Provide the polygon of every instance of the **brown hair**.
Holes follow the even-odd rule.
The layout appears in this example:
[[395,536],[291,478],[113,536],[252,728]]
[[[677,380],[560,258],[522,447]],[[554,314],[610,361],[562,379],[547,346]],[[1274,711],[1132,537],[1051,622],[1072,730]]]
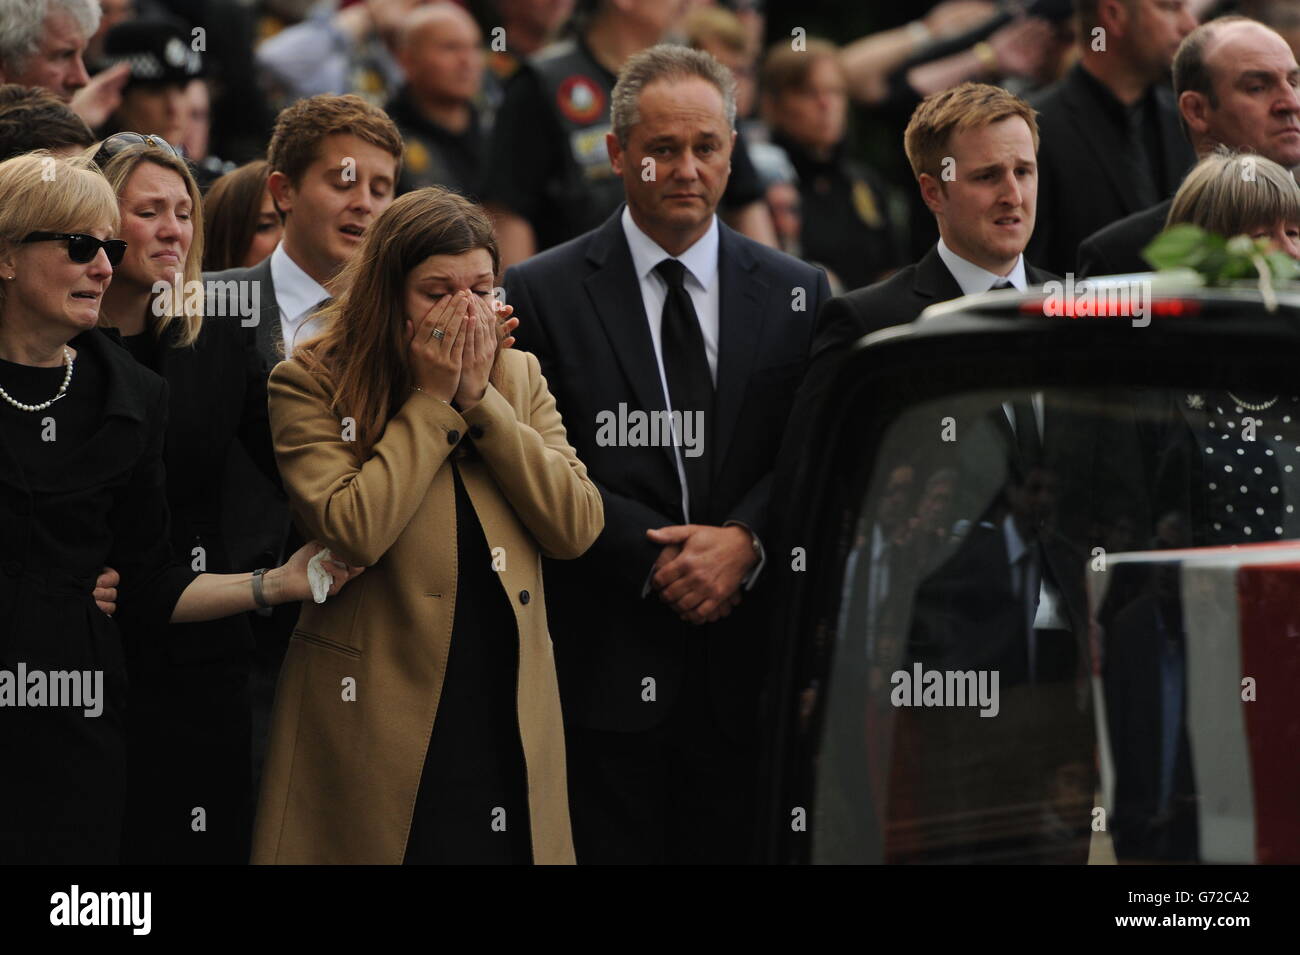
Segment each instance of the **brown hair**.
[[760,90],[765,96],[778,97],[787,92],[801,89],[806,86],[815,63],[822,59],[830,59],[839,67],[838,48],[831,42],[818,38],[807,38],[805,51],[793,50],[789,42],[779,42],[770,47],[760,72]]
[[95,142],[94,134],[84,121],[56,96],[47,90],[27,87],[16,84],[0,84],[0,161],[38,149],[55,150],[71,146],[83,148]]
[[[148,162],[173,172],[180,177],[190,198],[193,235],[181,276],[184,289],[194,288],[191,283],[202,283],[202,262],[204,246],[204,224],[201,192],[185,160],[159,147],[146,144],[137,144],[125,148],[105,163],[102,172],[120,201],[131,175],[142,164]],[[159,339],[173,322],[180,320],[185,322],[174,343],[177,347],[192,345],[198,337],[202,321],[202,305],[187,294],[181,296],[182,315],[174,314],[174,296],[166,291],[162,295],[164,302],[163,315],[150,308],[150,329]],[[102,311],[99,318],[101,327],[107,327]],[[86,151],[93,157],[98,145]]]
[[1300,187],[1290,171],[1263,156],[1239,153],[1220,147],[1199,162],[1187,176],[1175,196],[1166,223],[1166,228],[1181,223],[1191,223],[1215,234],[1229,238],[1281,223],[1300,224]]
[[351,134],[393,155],[396,161],[396,172],[400,173],[403,154],[403,142],[397,127],[385,112],[355,94],[339,95],[322,94],[300,100],[281,111],[277,118],[268,147],[267,158],[272,172],[280,172],[286,175],[294,186],[298,187],[307,168],[319,157],[321,144],[331,134]]
[[217,179],[204,198],[204,212],[206,223],[203,267],[205,271],[220,271],[242,265],[254,239],[259,221],[262,202],[271,166],[264,160],[254,160]]
[[366,231],[362,246],[346,265],[338,283],[345,290],[320,314],[324,332],[295,348],[291,357],[319,378],[333,383],[332,411],[356,420],[358,459],[365,460],[392,415],[403,404],[412,387],[405,327],[405,286],[409,273],[432,255],[456,255],[484,248],[490,254],[494,275],[500,270],[500,257],[490,218],[481,207],[460,195],[440,187],[428,187],[405,194],[394,201]]
[[1040,143],[1035,111],[1028,103],[1004,89],[993,85],[968,82],[926,97],[916,108],[904,133],[904,147],[914,174],[918,179],[924,173],[937,177],[953,133],[981,127],[1012,117],[1021,117],[1030,128],[1035,154]]

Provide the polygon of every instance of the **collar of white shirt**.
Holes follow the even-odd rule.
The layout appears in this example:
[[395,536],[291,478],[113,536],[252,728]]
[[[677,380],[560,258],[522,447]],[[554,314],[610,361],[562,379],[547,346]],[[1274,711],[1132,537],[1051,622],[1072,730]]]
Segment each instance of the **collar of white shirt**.
[[292,260],[281,242],[271,254],[270,267],[276,301],[281,313],[281,327],[287,355],[291,354],[293,344],[303,320],[321,301],[329,296],[329,292]]
[[1025,265],[1023,254],[1018,256],[1016,264],[1010,274],[1004,277],[984,269],[959,256],[948,247],[941,238],[937,248],[939,256],[958,284],[964,295],[978,294],[989,291],[994,285],[1005,278],[1017,290],[1026,291],[1028,287]]
[[632,217],[629,209],[625,204],[621,218],[622,225],[629,246],[635,271],[639,281],[644,280],[664,258],[677,258],[700,287],[707,291],[715,280],[718,272],[719,233],[716,215],[712,217],[709,229],[704,235],[680,255],[672,256],[641,230]]

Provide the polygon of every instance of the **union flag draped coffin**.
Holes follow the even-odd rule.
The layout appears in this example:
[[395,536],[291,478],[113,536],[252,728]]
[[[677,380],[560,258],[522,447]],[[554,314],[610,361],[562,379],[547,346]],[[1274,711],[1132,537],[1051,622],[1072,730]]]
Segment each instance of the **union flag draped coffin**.
[[1149,551],[1095,556],[1087,570],[1095,647],[1093,680],[1105,818],[1119,861],[1197,861],[1207,863],[1300,863],[1300,566],[1300,543]]

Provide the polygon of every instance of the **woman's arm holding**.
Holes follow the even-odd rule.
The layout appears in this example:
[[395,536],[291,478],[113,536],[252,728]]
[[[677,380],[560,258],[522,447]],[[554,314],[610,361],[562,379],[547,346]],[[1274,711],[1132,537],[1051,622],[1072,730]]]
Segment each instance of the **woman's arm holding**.
[[271,429],[280,471],[295,514],[307,535],[324,543],[336,556],[354,566],[371,566],[379,560],[410,521],[455,444],[449,437],[452,432],[467,433],[467,423],[449,404],[425,392],[412,391],[385,428],[366,461],[358,464],[348,427],[330,409],[330,398],[323,384],[297,362],[286,361],[274,368],[269,385]]
[[514,351],[527,376],[530,398],[528,421],[523,423],[503,394],[489,383],[481,399],[462,415],[471,427],[474,443],[506,497],[545,555],[566,560],[578,557],[590,547],[605,526],[602,497],[567,440],[565,428],[534,354]]
[[[255,595],[253,573],[232,574],[201,574],[181,594],[170,619],[172,623],[196,622],[221,618],[260,607]],[[324,546],[313,540],[302,547],[283,566],[264,572],[262,583],[262,604],[272,606],[284,603],[304,601],[312,597],[306,565]],[[348,581],[362,572],[364,567],[351,568],[339,561],[322,561],[322,566],[331,576],[330,595],[335,594]]]

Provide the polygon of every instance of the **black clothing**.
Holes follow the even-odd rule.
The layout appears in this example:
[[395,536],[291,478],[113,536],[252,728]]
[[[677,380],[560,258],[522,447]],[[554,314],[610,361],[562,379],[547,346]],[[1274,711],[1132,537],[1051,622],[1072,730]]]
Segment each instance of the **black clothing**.
[[[127,744],[130,770],[123,862],[145,864],[245,864],[250,851],[253,798],[251,783],[249,675],[253,648],[247,614],[217,620],[152,627],[124,627],[131,689]],[[199,572],[234,573],[223,534],[223,476],[232,448],[242,446],[267,479],[278,482],[268,423],[266,385],[251,328],[243,328],[237,318],[213,317],[206,319],[193,346],[176,348],[177,325],[161,340],[150,332],[121,339],[136,360],[168,380],[170,402],[165,457],[173,553]],[[203,810],[201,827],[193,815],[196,808]]]
[[[502,205],[531,223],[539,252],[599,227],[624,200],[623,181],[611,170],[604,135],[611,131],[610,100],[616,79],[591,53],[584,39],[580,36],[550,45],[526,62],[509,81],[495,124],[481,200]],[[737,137],[732,157],[732,170],[721,205],[734,210],[761,198],[764,193],[741,136]]]
[[482,528],[456,466],[452,463],[456,499],[457,565],[456,600],[450,653],[421,779],[404,864],[530,864],[531,844],[525,765],[518,726],[516,695],[518,671],[518,631],[512,608],[504,593]]
[[478,110],[471,105],[470,124],[464,132],[455,133],[427,118],[414,103],[408,87],[403,86],[385,109],[402,134],[404,149],[402,168],[397,185],[398,195],[423,187],[437,185],[472,196],[477,194],[481,177],[485,143]]
[[[291,526],[288,502],[278,478],[270,479],[262,465],[252,459],[239,441],[231,447],[222,481],[223,493],[221,534],[228,548],[232,569],[238,572],[278,566],[303,543]],[[253,768],[252,791],[258,792],[261,768],[269,736],[271,713],[279,671],[299,612],[299,604],[292,603],[254,612],[248,616],[256,639],[251,683],[253,740],[252,749]],[[275,365],[284,358],[282,321],[268,257],[254,266],[204,273],[205,283],[243,282],[258,290],[259,312],[253,332],[264,385]]]
[[710,459],[707,452],[712,440],[711,423],[713,419],[714,386],[699,320],[690,297],[684,286],[685,266],[675,259],[665,259],[654,268],[669,284],[661,316],[661,351],[670,404],[674,411],[702,417],[703,423],[699,456],[683,456],[689,495],[689,508],[694,514],[708,513]]
[[[961,288],[942,260],[935,245],[918,263],[898,270],[886,280],[829,300],[817,316],[808,369],[790,421],[804,422],[822,400],[833,379],[833,373],[850,344],[873,331],[914,321],[929,306],[962,297]],[[813,438],[805,428],[791,433],[786,450],[787,465],[796,468],[805,457],[803,444]],[[1052,280],[1052,275],[1026,262],[1026,279],[1032,286]]]
[[1083,277],[1151,271],[1153,267],[1142,256],[1142,252],[1164,229],[1173,200],[1170,198],[1152,207],[1125,217],[1101,229],[1087,238],[1079,247],[1077,277]]
[[[1300,499],[1300,418],[1300,397],[1284,395],[1262,410],[1248,410],[1225,391],[1193,394],[1170,394],[1166,422],[1161,433],[1146,439],[1156,451],[1154,470],[1154,517],[1173,512],[1186,516],[1190,524],[1191,542],[1196,547],[1287,540],[1300,536],[1300,516],[1292,502]],[[1268,402],[1273,396],[1237,392],[1233,393],[1257,406]],[[1249,438],[1243,430],[1247,420],[1255,422]]]
[[[579,862],[607,859],[610,846],[624,859],[677,861],[704,856],[739,861],[735,846],[744,840],[753,771],[749,745],[756,728],[765,621],[759,611],[767,570],[731,616],[712,624],[690,626],[654,595],[642,595],[661,549],[647,538],[646,530],[681,523],[682,488],[673,447],[600,440],[597,428],[572,423],[599,421],[603,410],[625,408],[644,415],[665,408],[664,386],[629,246],[618,209],[601,228],[507,270],[508,299],[529,321],[518,328],[519,347],[536,354],[577,453],[602,494],[606,524],[593,546],[577,560],[546,561],[547,603],[565,719],[576,851]],[[716,526],[735,519],[763,538],[769,528],[769,494],[781,431],[804,367],[813,313],[830,295],[824,272],[746,238],[718,223],[719,338],[707,505],[691,508],[691,522]],[[698,814],[688,850],[666,834],[688,802]],[[630,810],[623,801],[631,779],[651,781]],[[791,289],[806,289],[803,311],[791,307]],[[769,550],[767,561],[788,559]]]
[[798,175],[801,209],[800,253],[806,260],[822,264],[840,280],[846,290],[862,287],[880,279],[887,271],[906,263],[890,216],[887,191],[882,179],[867,167],[848,158],[842,142],[827,160],[816,159],[798,144],[781,135],[773,135],[773,142],[784,149]]
[[[1080,65],[1076,65],[1065,77],[1030,103],[1037,109],[1041,141],[1038,157],[1039,176],[1036,226],[1025,255],[1045,268],[1062,275],[1074,267],[1082,241],[1107,225],[1173,195],[1196,156],[1181,131],[1175,99],[1167,84],[1154,84],[1130,111]],[[1145,156],[1145,162],[1135,165],[1134,156]]]
[[[162,454],[167,414],[167,385],[99,331],[87,331],[69,342],[78,355],[68,394],[45,412],[23,412],[0,403],[0,671],[102,671],[101,715],[85,716],[85,707],[51,706],[12,709],[0,719],[0,748],[15,768],[0,789],[0,859],[6,862],[117,863],[125,786],[123,731],[126,681],[119,627],[158,627],[168,620],[181,594],[197,575],[171,561]],[[53,373],[0,366],[0,383],[18,400],[36,404],[54,395]],[[92,598],[93,582],[105,565],[121,572],[116,620],[101,614]],[[31,436],[46,417],[54,420],[57,437],[44,452],[63,456],[56,470],[49,467]]]
[[[1193,863],[1200,857],[1196,789],[1186,718],[1186,647],[1180,600],[1160,600],[1153,592],[1144,592],[1120,610],[1106,632],[1102,677],[1106,703],[1106,720],[1115,774],[1114,807],[1110,826],[1117,858],[1122,861],[1145,862],[1159,861]],[[1173,689],[1182,703],[1174,714],[1166,711],[1165,699]],[[1163,792],[1162,770],[1167,760],[1173,763],[1168,792]]]

